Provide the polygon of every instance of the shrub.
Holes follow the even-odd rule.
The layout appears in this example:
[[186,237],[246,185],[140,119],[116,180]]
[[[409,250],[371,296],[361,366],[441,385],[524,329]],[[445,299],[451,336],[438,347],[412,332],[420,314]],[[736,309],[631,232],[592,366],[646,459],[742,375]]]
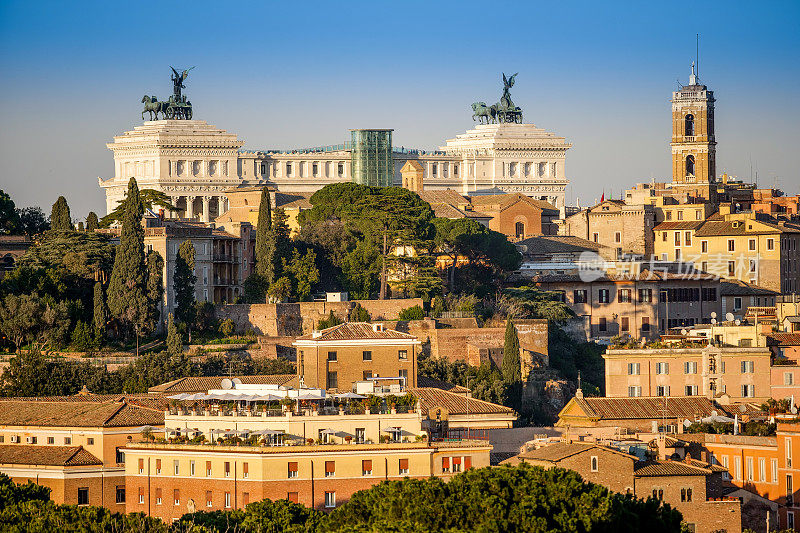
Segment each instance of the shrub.
[[220,332],[223,336],[228,337],[232,335],[235,331],[235,324],[232,319],[228,318],[228,319],[223,320],[220,324],[219,328]]
[[399,316],[399,320],[421,320],[425,318],[425,313],[422,307],[416,304],[415,306],[404,309],[400,311]]

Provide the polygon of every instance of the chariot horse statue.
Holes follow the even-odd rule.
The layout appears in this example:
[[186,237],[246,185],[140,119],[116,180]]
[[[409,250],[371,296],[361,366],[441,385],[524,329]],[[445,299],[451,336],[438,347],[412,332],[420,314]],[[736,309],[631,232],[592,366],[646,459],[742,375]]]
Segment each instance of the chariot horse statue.
[[477,118],[479,124],[500,123],[522,123],[522,110],[513,103],[510,96],[510,90],[513,86],[518,72],[508,78],[503,72],[502,77],[504,86],[502,95],[500,102],[491,106],[487,106],[484,102],[476,102],[472,104],[473,115],[472,116],[474,122]]

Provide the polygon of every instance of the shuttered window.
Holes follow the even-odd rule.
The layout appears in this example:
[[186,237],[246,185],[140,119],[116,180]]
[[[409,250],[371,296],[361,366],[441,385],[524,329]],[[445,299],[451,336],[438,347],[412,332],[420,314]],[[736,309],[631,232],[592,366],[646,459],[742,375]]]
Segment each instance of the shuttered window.
[[206,461],[206,475],[209,476],[211,475],[211,461]]
[[138,466],[139,472],[140,474],[144,472],[144,459],[139,459],[138,462]]
[[447,473],[450,469],[450,462],[449,457],[442,457],[442,470]]
[[399,459],[399,472],[401,475],[404,474],[408,474],[409,468],[409,464],[408,459]]
[[290,478],[296,478],[298,475],[298,463],[296,462],[289,462],[288,465],[288,470],[287,477]]
[[372,473],[372,461],[370,460],[362,460],[362,475],[371,475]]
[[243,463],[242,464],[242,470],[243,478],[248,478],[249,476],[249,463],[245,462]]
[[325,461],[325,475],[326,477],[330,477],[334,476],[335,472],[335,462],[333,461]]
[[206,491],[206,506],[208,507],[212,507],[213,503],[212,498],[212,491]]
[[287,495],[287,500],[294,503],[298,503],[298,492],[288,492]]
[[465,457],[464,458],[464,469],[466,470],[470,468],[471,468],[471,456],[467,456]]
[[158,475],[161,471],[161,459],[156,459],[156,472]]

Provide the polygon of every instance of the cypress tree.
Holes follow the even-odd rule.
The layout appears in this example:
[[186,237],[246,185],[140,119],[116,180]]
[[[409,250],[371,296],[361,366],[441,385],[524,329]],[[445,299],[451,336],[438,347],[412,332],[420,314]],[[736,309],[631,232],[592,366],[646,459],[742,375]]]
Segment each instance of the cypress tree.
[[51,229],[55,231],[70,231],[74,229],[71,222],[70,210],[67,201],[63,196],[59,196],[59,197],[52,207],[51,214]]
[[183,353],[183,341],[180,333],[174,323],[172,312],[168,316],[167,334],[166,341],[166,346],[167,354],[171,357],[177,357]]
[[98,229],[99,221],[97,214],[92,211],[87,215],[86,222],[86,232],[92,232]]
[[504,347],[502,365],[502,374],[505,381],[510,384],[516,384],[521,382],[520,346],[517,332],[510,317],[507,321],[504,343]]
[[94,307],[93,316],[95,339],[98,344],[102,344],[103,337],[106,329],[107,313],[103,288],[101,282],[97,281],[94,286],[94,292],[93,299]]
[[195,249],[190,239],[181,244],[175,260],[175,266],[173,276],[173,285],[175,293],[175,301],[176,305],[175,310],[176,316],[179,321],[188,324],[192,322],[194,317],[195,287],[196,280],[195,271]]
[[163,297],[163,273],[164,261],[158,252],[151,250],[147,255],[147,289],[148,311],[146,330],[154,332],[161,313],[160,305]]
[[79,221],[77,227],[77,231],[82,232],[86,231],[85,230],[83,221]]
[[119,246],[117,248],[114,264],[107,292],[107,303],[111,315],[119,319],[122,323],[133,327],[138,337],[142,321],[147,317],[147,273],[144,250],[144,229],[141,222],[144,210],[140,197],[136,180],[131,178],[125,200],[125,207]]
[[262,190],[257,225],[255,250],[256,260],[256,272],[262,279],[266,283],[272,283],[275,278],[275,269],[276,241],[273,229],[273,219],[271,207],[271,201],[266,185]]

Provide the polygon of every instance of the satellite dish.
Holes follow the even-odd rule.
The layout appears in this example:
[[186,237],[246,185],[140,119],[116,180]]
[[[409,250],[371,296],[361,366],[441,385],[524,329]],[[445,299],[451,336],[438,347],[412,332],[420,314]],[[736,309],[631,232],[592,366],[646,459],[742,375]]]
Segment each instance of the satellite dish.
[[716,319],[717,315],[717,313],[712,311],[710,315],[712,319]]
[[727,321],[732,321],[734,320],[734,316],[733,313],[729,312],[727,313],[726,313],[725,317]]
[[741,321],[738,319],[735,320],[735,325],[738,326],[741,324]]
[[227,390],[232,389],[233,385],[233,383],[230,379],[226,378],[223,378],[221,382],[221,388]]
[[746,405],[742,404],[740,404],[740,410],[743,414],[744,413],[748,410],[747,409]]
[[716,324],[717,322],[716,318],[712,318],[711,320],[711,324]]
[[792,405],[791,409],[790,407],[790,412],[793,414],[797,414],[798,410],[796,406],[794,405]]
[[688,333],[686,329],[685,328],[681,330],[681,334],[685,336]]
[[711,412],[711,416],[717,416],[718,414],[719,413],[715,410],[712,410]]
[[239,378],[233,378],[232,381],[233,384],[236,385],[241,385],[242,383],[241,379]]

